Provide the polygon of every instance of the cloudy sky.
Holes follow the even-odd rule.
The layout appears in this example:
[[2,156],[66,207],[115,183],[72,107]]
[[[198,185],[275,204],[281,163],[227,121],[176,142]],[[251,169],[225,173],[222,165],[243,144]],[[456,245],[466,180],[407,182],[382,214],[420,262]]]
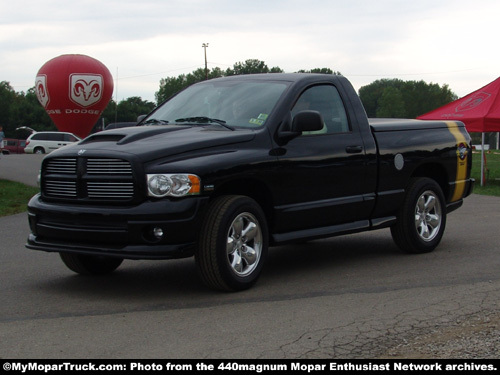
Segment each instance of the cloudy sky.
[[203,43],[209,43],[207,50],[208,66],[225,69],[237,62],[252,59],[264,60],[269,67],[278,66],[287,72],[324,67],[339,71],[351,81],[356,89],[382,78],[396,78],[446,84],[459,96],[463,96],[487,84],[500,76],[499,22],[500,18],[500,0],[471,1],[467,0],[246,0],[76,0],[72,1],[38,0],[0,0],[0,81],[8,81],[16,91],[25,91],[33,86],[37,72],[46,61],[63,54],[84,54],[96,58],[107,66],[115,80],[114,99],[118,101],[135,95],[152,102],[161,78],[188,73],[204,66]]

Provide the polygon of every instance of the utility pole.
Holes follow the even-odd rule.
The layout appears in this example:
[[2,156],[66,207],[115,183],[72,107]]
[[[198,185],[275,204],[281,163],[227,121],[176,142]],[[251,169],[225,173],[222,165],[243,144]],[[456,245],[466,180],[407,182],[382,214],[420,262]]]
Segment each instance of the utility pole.
[[209,45],[209,43],[203,43],[202,46],[203,49],[204,47],[205,64],[205,79],[208,80],[208,75],[207,58],[207,54],[206,49]]

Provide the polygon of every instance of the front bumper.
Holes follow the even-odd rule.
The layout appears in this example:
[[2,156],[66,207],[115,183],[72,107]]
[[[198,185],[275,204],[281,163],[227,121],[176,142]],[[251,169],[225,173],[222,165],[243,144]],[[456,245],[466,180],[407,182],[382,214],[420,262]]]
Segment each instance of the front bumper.
[[[68,252],[92,255],[112,256],[127,259],[167,259],[188,257],[193,255],[195,246],[208,199],[207,197],[192,197],[176,200],[167,199],[146,201],[138,205],[125,207],[109,206],[89,206],[44,202],[39,195],[35,195],[28,204],[28,212],[31,231],[26,246],[30,249],[52,252]],[[154,228],[161,229],[163,236],[159,239],[153,232]]]

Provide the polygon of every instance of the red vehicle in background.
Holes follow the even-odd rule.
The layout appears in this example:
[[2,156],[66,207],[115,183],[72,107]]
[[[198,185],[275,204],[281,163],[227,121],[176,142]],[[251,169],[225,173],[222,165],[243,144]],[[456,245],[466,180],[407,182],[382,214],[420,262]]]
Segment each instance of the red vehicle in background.
[[26,140],[14,139],[8,138],[4,138],[4,141],[2,153],[5,154],[13,154],[24,153],[24,149],[26,146]]

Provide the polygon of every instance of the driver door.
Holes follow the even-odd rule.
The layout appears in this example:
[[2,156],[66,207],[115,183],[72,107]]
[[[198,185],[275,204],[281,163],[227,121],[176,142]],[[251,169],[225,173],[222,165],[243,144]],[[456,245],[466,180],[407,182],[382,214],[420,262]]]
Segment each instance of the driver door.
[[358,219],[358,213],[363,203],[363,195],[371,188],[364,185],[366,164],[365,153],[361,136],[356,126],[351,123],[337,88],[333,85],[325,84],[310,87],[302,93],[291,109],[292,116],[303,110],[312,110],[320,112],[324,121],[323,129],[312,132],[306,132],[290,141],[281,149],[277,171],[280,183],[285,185],[281,191],[287,193],[279,196],[279,203],[276,209],[276,226],[274,233],[298,231],[314,228],[332,227],[349,223],[355,224]]

